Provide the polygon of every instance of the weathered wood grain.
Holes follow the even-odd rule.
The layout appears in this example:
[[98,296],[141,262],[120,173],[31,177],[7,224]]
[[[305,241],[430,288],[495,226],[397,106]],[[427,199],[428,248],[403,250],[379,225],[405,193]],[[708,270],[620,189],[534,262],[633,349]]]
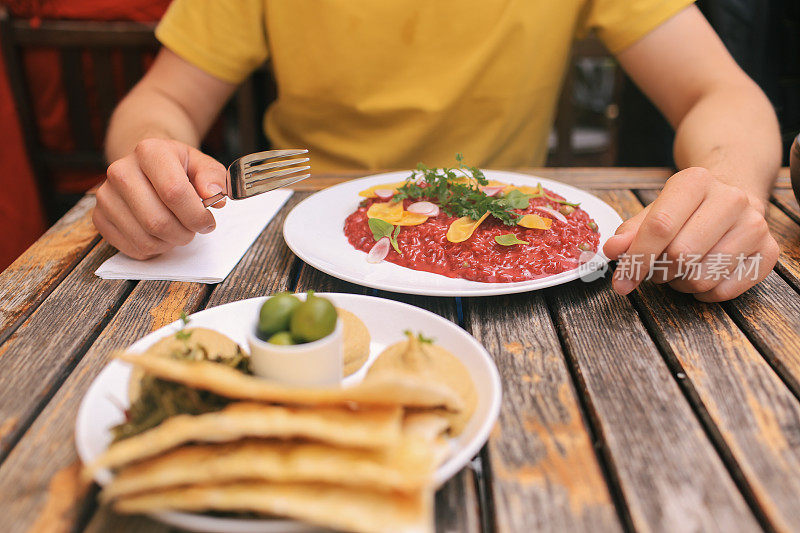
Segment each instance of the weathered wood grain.
[[[123,348],[150,332],[178,319],[182,310],[191,312],[197,309],[207,295],[208,287],[202,284],[159,281],[143,281],[138,283],[114,316],[100,334],[0,467],[0,512],[5,531],[44,531],[56,533],[72,531],[76,521],[87,509],[91,511],[95,504],[94,491],[90,490],[91,485],[79,477],[80,463],[73,444],[74,425],[80,403],[90,384],[109,361],[114,350]],[[115,531],[117,519],[102,512],[92,520],[95,525],[104,524],[102,531]]]
[[284,220],[291,209],[309,194],[295,192],[265,228],[228,277],[221,283],[214,287],[206,307],[212,307],[233,301],[265,295],[291,289],[298,260],[285,243],[282,232]]
[[[634,527],[640,530],[671,531],[703,530],[752,531],[758,528],[757,522],[671,374],[661,355],[628,299],[615,294],[610,288],[610,277],[591,283],[575,282],[545,291],[581,392],[585,391],[585,402],[605,455],[624,498]],[[640,206],[631,192],[621,191],[600,195],[627,218]]]
[[797,222],[800,223],[800,206],[791,189],[775,189],[772,194],[772,198],[774,202]]
[[796,288],[800,289],[800,225],[789,217],[775,205],[770,204],[768,210],[768,221],[771,232],[780,246],[781,252],[777,267],[778,271],[785,275]]
[[353,284],[333,277],[316,269],[301,261],[298,278],[294,288],[297,292],[302,292],[310,290],[318,292],[334,292],[360,294],[366,294],[372,290],[362,286]]
[[646,283],[637,292],[636,300],[653,331],[659,344],[668,356],[673,373],[684,372],[690,399],[712,426],[710,433],[735,462],[734,469],[739,469],[762,511],[776,531],[797,531],[800,527],[800,403],[753,346],[720,305],[697,302],[691,295],[681,294],[667,287]]
[[63,279],[97,242],[100,238],[91,221],[91,213],[95,202],[94,197],[89,196],[84,198],[6,269],[0,275],[0,343],[4,342],[14,331]]
[[590,435],[581,415],[579,401],[572,384],[556,332],[541,294],[534,293],[511,296],[464,299],[464,325],[491,353],[498,367],[503,388],[503,399],[499,420],[488,442],[488,454],[494,509],[494,528],[499,532],[546,531],[558,532],[567,531],[605,532],[621,530],[621,525],[595,453]]
[[134,285],[130,281],[102,280],[94,275],[95,269],[115,251],[109,246],[102,242],[91,251],[65,279],[51,293],[20,327],[0,347],[0,418],[3,422],[3,430],[0,436],[0,460],[4,457],[44,404],[54,393],[107,321]]
[[737,298],[725,303],[724,307],[742,330],[746,332],[750,339],[798,398],[800,398],[800,295],[777,274],[773,271],[766,279]]

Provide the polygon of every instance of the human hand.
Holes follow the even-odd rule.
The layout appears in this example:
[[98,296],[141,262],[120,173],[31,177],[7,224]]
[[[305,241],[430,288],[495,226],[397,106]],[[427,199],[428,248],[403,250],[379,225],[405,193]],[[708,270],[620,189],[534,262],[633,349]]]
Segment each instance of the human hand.
[[[107,171],[107,178],[97,191],[93,221],[100,234],[113,246],[125,254],[136,259],[149,259],[176,246],[188,244],[196,233],[209,233],[215,229],[215,218],[202,204],[202,200],[223,191],[226,183],[226,169],[218,161],[194,148],[174,140],[147,139],[138,143],[134,151],[111,164]],[[221,208],[224,201],[214,205]]]
[[620,259],[612,284],[615,291],[623,295],[632,291],[652,272],[652,280],[657,283],[667,283],[676,290],[693,294],[699,300],[709,302],[728,300],[737,296],[765,278],[777,261],[780,249],[769,231],[764,215],[765,206],[761,200],[715,178],[704,168],[694,167],[678,172],[669,179],[657,199],[640,213],[623,223],[604,246],[604,252],[611,260]]

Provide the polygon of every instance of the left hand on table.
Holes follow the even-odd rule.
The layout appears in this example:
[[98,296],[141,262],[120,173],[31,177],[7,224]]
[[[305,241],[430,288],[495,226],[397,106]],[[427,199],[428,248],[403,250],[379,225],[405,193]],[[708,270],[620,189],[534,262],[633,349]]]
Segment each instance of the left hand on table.
[[737,296],[765,278],[777,261],[780,249],[769,231],[762,201],[750,196],[741,189],[727,184],[715,178],[704,168],[694,167],[678,172],[669,179],[657,199],[640,213],[623,223],[604,246],[604,252],[611,260],[620,259],[613,280],[613,290],[624,295],[635,289],[652,269],[652,280],[657,283],[667,283],[676,290],[693,294],[698,300],[710,302],[727,300]]

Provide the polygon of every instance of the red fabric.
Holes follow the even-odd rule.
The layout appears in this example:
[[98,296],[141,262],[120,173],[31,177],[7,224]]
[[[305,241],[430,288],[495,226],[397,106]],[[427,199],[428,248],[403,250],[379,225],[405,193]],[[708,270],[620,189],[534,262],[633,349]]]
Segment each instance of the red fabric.
[[[13,191],[13,200],[6,195],[0,195],[0,222],[6,233],[0,241],[0,270],[4,269],[22,252],[41,235],[46,226],[36,192],[35,181],[25,150],[20,127],[4,66],[0,63],[0,123],[4,125],[0,130],[0,185],[3,191]],[[23,60],[42,143],[50,149],[68,151],[74,148],[67,123],[67,109],[61,82],[61,72],[56,53],[52,50],[30,50],[25,53]],[[123,20],[154,21],[160,19],[169,4],[169,0],[32,0],[4,1],[13,17],[28,18],[33,26],[43,19]],[[102,179],[102,175],[78,172],[64,172],[53,177],[59,192],[83,192]],[[96,120],[93,127],[97,140],[103,138],[102,125]],[[85,61],[86,74],[91,73],[91,62]],[[92,101],[93,88],[88,86],[89,97]]]

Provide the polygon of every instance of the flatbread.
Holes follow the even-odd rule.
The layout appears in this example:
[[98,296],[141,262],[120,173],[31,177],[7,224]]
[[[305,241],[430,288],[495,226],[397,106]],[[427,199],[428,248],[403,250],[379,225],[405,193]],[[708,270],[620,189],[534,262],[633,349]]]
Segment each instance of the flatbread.
[[116,356],[159,378],[184,384],[196,388],[209,391],[224,397],[235,399],[303,405],[342,405],[352,402],[362,405],[385,406],[403,406],[427,408],[444,407],[457,413],[464,407],[463,400],[445,384],[422,380],[412,375],[386,374],[350,387],[329,387],[307,388],[284,385],[244,374],[234,369],[213,362],[173,360],[144,353],[139,355],[122,352]]
[[286,517],[309,522],[320,526],[361,533],[432,533],[432,491],[426,490],[411,494],[379,492],[367,489],[358,489],[318,484],[248,482],[219,485],[211,485],[170,489],[119,499],[114,504],[114,509],[122,513],[149,513],[173,510],[180,511],[213,511],[255,512]]
[[242,402],[232,404],[219,411],[197,415],[180,415],[169,418],[156,427],[134,436],[114,443],[84,471],[90,479],[98,469],[117,468],[132,462],[154,456],[188,442],[225,442],[247,437],[278,438],[301,438],[343,446],[359,448],[385,448],[397,442],[401,435],[402,410],[398,407],[390,408],[353,410],[345,408],[319,408],[314,410]]
[[344,364],[343,375],[348,376],[360,369],[368,359],[370,351],[370,334],[366,326],[360,318],[351,312],[337,307],[337,313],[343,324]]
[[409,333],[407,339],[387,347],[376,359],[368,370],[365,383],[373,379],[386,378],[392,376],[405,376],[423,383],[445,386],[460,399],[464,409],[447,414],[450,421],[450,432],[454,435],[461,433],[477,407],[477,391],[468,370],[457,357],[442,347],[430,342],[422,342],[419,337]]
[[[206,328],[183,328],[181,338],[173,334],[161,339],[144,352],[155,356],[170,357],[177,353],[182,354],[188,351],[197,352],[203,351],[210,360],[220,360],[233,358],[242,352],[237,343],[220,332]],[[139,397],[141,379],[145,373],[139,368],[134,368],[129,379],[128,395],[130,403],[134,403]]]
[[184,446],[157,457],[130,465],[118,472],[111,483],[104,488],[102,498],[107,501],[134,494],[180,486],[249,481],[320,483],[385,491],[411,492],[421,490],[430,483],[435,467],[435,455],[428,442],[421,439],[402,439],[398,444],[387,449],[369,450],[336,447],[317,443],[255,439],[249,439],[230,443]]

